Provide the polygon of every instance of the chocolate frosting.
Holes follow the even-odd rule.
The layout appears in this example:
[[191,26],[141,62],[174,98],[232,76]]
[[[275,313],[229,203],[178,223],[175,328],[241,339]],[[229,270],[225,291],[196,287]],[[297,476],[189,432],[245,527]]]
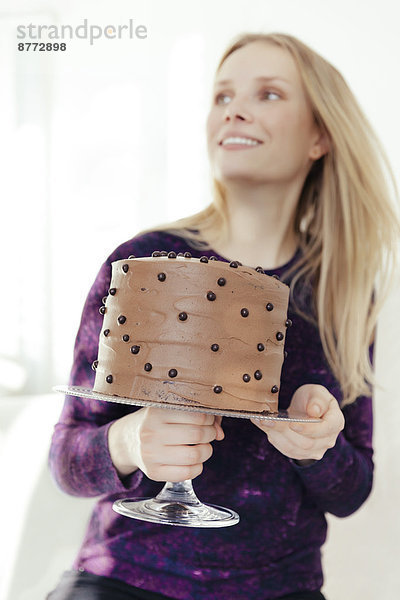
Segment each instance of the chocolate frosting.
[[[215,260],[206,263],[194,258],[158,256],[145,258],[119,260],[112,264],[112,278],[110,288],[115,292],[107,297],[103,325],[99,341],[99,349],[94,391],[130,398],[188,404],[224,409],[261,412],[277,410],[279,385],[284,353],[289,287],[278,280],[245,266],[230,267],[228,263]],[[221,278],[226,281],[221,287]]]

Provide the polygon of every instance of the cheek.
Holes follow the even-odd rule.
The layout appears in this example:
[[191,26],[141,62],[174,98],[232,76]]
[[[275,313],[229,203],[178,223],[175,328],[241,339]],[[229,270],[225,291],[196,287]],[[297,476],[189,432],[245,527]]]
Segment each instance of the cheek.
[[306,114],[299,113],[295,113],[288,111],[287,114],[282,114],[274,123],[274,131],[284,144],[294,149],[297,148],[303,148],[308,145],[310,134],[310,124]]
[[211,109],[208,115],[206,122],[206,127],[207,139],[209,140],[215,137],[217,133],[218,128],[218,124],[220,120],[219,115],[214,112],[216,111]]
[[217,139],[218,128],[216,115],[210,112],[207,119],[206,124],[206,132],[207,144],[209,153],[211,153],[213,146],[215,146]]

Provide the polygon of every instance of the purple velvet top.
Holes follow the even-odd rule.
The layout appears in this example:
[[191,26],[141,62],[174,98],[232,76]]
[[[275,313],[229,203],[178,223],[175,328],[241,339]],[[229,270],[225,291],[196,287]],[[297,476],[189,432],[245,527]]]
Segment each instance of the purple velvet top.
[[[178,599],[197,600],[211,597],[215,600],[273,599],[295,591],[320,589],[323,584],[320,549],[326,538],[325,511],[343,518],[358,509],[368,496],[372,485],[372,413],[371,398],[363,397],[344,409],[346,424],[335,445],[322,459],[307,467],[300,467],[273,447],[263,432],[246,419],[224,418],[222,424],[226,439],[214,444],[214,455],[205,463],[203,472],[195,481],[195,490],[200,500],[229,507],[237,511],[241,519],[239,525],[218,529],[200,529],[153,524],[127,518],[112,511],[112,503],[117,498],[153,496],[160,491],[162,484],[149,480],[140,470],[121,480],[111,462],[107,442],[108,427],[115,420],[137,408],[128,406],[67,396],[59,422],[55,427],[50,454],[50,468],[59,486],[67,493],[78,496],[99,496],[74,567],[122,580],[132,585]],[[216,255],[220,260],[228,260],[212,251],[196,251],[182,238],[163,232],[152,232],[134,238],[118,247],[104,263],[88,295],[77,337],[70,384],[92,388],[94,376],[91,366],[97,356],[98,340],[103,318],[98,310],[109,288],[112,262],[130,256],[150,256],[154,250],[190,251],[195,257]],[[287,407],[294,391],[305,382],[323,384],[341,402],[341,391],[325,360],[318,331],[295,312],[290,304],[288,313],[294,324],[287,332],[285,347],[288,354],[283,367],[279,401],[283,409]],[[296,255],[288,264],[267,273],[281,275],[294,260]]]

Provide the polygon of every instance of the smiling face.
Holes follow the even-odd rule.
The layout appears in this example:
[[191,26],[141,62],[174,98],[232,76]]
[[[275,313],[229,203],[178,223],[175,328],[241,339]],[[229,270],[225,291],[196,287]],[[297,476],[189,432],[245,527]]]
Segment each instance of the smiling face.
[[319,131],[315,123],[309,103],[306,97],[299,72],[290,53],[282,48],[260,40],[248,44],[229,55],[220,68],[215,79],[213,102],[207,121],[207,135],[209,156],[216,179],[220,181],[241,180],[251,183],[288,182],[300,178],[304,180],[313,161],[319,158],[326,151]]

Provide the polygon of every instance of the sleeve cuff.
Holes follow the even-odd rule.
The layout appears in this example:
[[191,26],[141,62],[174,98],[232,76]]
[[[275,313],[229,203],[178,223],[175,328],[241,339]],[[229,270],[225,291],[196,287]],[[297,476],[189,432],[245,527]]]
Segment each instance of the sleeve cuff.
[[324,480],[332,480],[332,474],[342,468],[347,461],[347,456],[346,447],[347,443],[342,434],[340,433],[333,448],[328,449],[322,458],[318,460],[313,460],[308,464],[304,463],[302,464],[293,459],[289,459],[290,462],[295,470],[303,477],[310,481],[314,481],[320,485],[321,485]]
[[143,478],[143,474],[139,469],[130,475],[121,479],[111,460],[108,445],[108,431],[113,421],[96,428],[89,432],[86,427],[80,432],[77,442],[79,445],[80,441],[91,439],[84,455],[79,452],[74,453],[79,459],[71,465],[72,474],[79,494],[92,495],[106,494],[135,489],[139,486]]

